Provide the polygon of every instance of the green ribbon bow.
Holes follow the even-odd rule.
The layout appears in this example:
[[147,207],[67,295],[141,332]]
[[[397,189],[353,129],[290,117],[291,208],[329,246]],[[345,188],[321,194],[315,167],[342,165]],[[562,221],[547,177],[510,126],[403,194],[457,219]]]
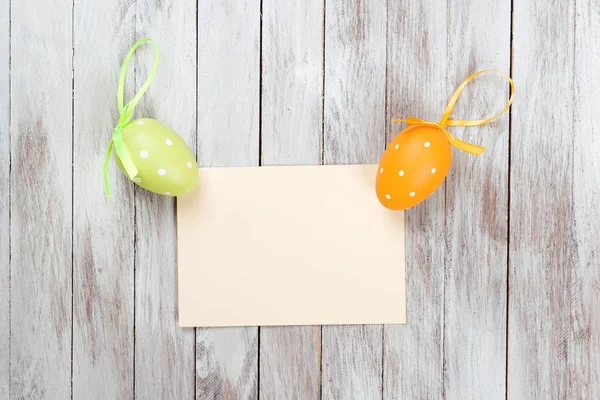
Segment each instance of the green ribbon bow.
[[[109,178],[109,167],[113,146],[129,178],[132,179],[137,176],[138,171],[129,154],[122,137],[122,129],[130,122],[135,107],[148,88],[156,73],[158,68],[159,58],[159,50],[157,45],[151,38],[143,38],[138,41],[129,51],[123,63],[119,78],[117,99],[120,116],[119,121],[115,128],[110,142],[108,148],[103,166],[104,180],[106,195],[109,199],[111,196]],[[123,103],[124,93],[124,85],[127,69],[130,61],[135,51],[139,46],[148,41],[152,43],[155,47],[155,60],[151,71],[147,79],[130,102],[124,105]]]

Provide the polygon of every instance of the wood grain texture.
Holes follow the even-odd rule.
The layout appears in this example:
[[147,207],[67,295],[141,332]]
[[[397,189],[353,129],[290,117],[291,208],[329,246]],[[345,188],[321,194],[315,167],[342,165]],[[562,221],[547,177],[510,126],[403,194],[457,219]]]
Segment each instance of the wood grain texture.
[[[177,244],[174,199],[136,188],[135,195],[136,222],[135,301],[135,396],[141,399],[159,398],[192,399],[195,394],[195,334],[194,329],[180,329],[177,320]],[[196,7],[194,2],[144,0],[137,2],[137,37],[150,37],[155,39],[161,51],[159,72],[137,108],[137,116],[156,118],[171,127],[181,136],[195,153],[196,145]],[[145,81],[154,60],[154,50],[152,46],[145,46],[136,51],[135,66],[135,82],[138,87]]]
[[571,344],[568,360],[569,376],[569,397],[573,399],[591,399],[600,398],[600,361],[596,355],[600,353],[600,323],[598,302],[600,298],[600,233],[597,223],[600,219],[600,158],[600,125],[596,116],[600,103],[597,95],[600,90],[600,53],[597,46],[600,41],[600,9],[596,1],[576,0],[575,58],[574,73],[575,77],[574,104],[573,209],[573,230],[571,247],[570,316],[570,333],[569,340]]
[[[386,93],[386,1],[380,0],[371,2],[332,0],[326,2],[325,25],[324,164],[355,164],[377,163],[385,145],[386,113],[385,105]],[[381,325],[360,326],[324,326],[322,330],[322,397],[326,399],[378,399],[382,397],[383,329]]]
[[[277,1],[267,0],[263,2],[261,115],[262,165],[304,165],[321,163],[323,123],[323,2],[298,2],[293,0]],[[263,399],[320,399],[321,328],[317,326],[296,327],[262,327],[260,331],[260,376],[259,397]]]
[[258,399],[258,339],[257,328],[197,328],[196,338],[197,342],[196,347],[196,399]]
[[321,387],[321,326],[305,326],[293,327],[262,327],[260,331],[260,399],[320,399]]
[[569,258],[572,251],[570,247],[572,213],[573,157],[572,145],[574,138],[573,125],[574,1],[543,1],[514,2],[513,19],[513,76],[522,94],[512,107],[510,199],[509,283],[508,398],[567,398],[571,349],[569,338],[571,267]]
[[322,399],[380,399],[382,395],[382,369],[383,325],[350,325],[348,326],[323,326],[322,331]]
[[[258,166],[259,158],[260,34],[260,4],[259,0],[233,1],[210,0],[198,2],[198,109],[197,156],[200,166]],[[258,395],[258,327],[224,329],[196,329],[196,399],[256,399]]]
[[[117,84],[121,64],[126,53],[135,41],[135,5],[126,0],[112,0],[101,2],[76,1],[74,8],[74,169],[73,282],[73,398],[87,398],[91,392],[97,398],[132,398],[134,389],[134,221],[133,185],[120,171],[112,159],[110,168],[111,199],[106,200],[102,181],[102,166],[106,149],[119,116],[116,102]],[[134,83],[133,66],[130,67],[126,82],[125,102],[133,95]]]
[[9,129],[10,125],[9,118],[10,111],[9,98],[10,94],[9,75],[9,55],[10,5],[8,0],[0,0],[0,398],[8,398],[10,381],[10,253],[10,134]]
[[[109,0],[105,2],[0,0],[0,398],[81,398],[316,399],[491,398],[600,399],[599,270],[600,125],[596,119],[600,86],[600,11],[596,0],[465,1],[448,0],[432,5],[414,0],[239,1]],[[143,34],[158,40],[162,56],[158,74],[135,114],[158,118],[182,134],[203,166],[376,163],[390,139],[405,126],[388,122],[409,115],[438,120],[452,91],[467,75],[481,68],[511,69],[518,90],[512,114],[483,127],[451,130],[457,137],[489,148],[479,159],[457,151],[449,179],[428,200],[406,212],[407,325],[268,328],[255,328],[181,330],[177,325],[174,201],[138,190],[111,163],[112,200],[104,201],[101,165],[117,116],[115,93],[121,61],[129,48]],[[492,113],[505,103],[508,89],[501,79],[483,75],[467,87],[452,116],[474,118]],[[125,86],[129,98],[145,77],[152,57],[149,45],[136,52]]]
[[[406,284],[407,325],[385,325],[384,330],[384,376],[383,399],[424,399],[443,398],[443,327],[444,305],[444,184],[424,202],[405,212]],[[441,117],[447,98],[446,87],[447,11],[445,6],[432,7],[421,1],[389,2],[388,15],[387,112],[387,136],[388,142],[406,125],[390,124],[391,118],[404,118],[410,115],[435,121]]]
[[11,367],[10,398],[71,398],[71,284],[72,264],[71,260],[72,176],[71,158],[72,136],[72,83],[71,74],[72,68],[71,3],[62,1],[52,0],[44,2],[11,1],[11,174],[11,265]]
[[386,2],[382,0],[366,2],[355,0],[349,1],[334,0],[326,2],[325,31],[325,53],[324,134],[324,164],[352,164],[377,163],[385,145],[386,35]]
[[[505,114],[497,120],[484,126],[452,129],[452,133],[463,140],[485,146],[488,150],[479,157],[454,149],[454,162],[446,181],[446,254],[445,261],[444,392],[446,399],[504,399],[506,384],[506,333],[507,279],[509,116]],[[444,97],[448,99],[459,84],[472,73],[484,69],[495,69],[510,73],[511,0],[481,0],[476,2],[461,0],[449,0],[448,27],[448,60],[447,85]],[[451,117],[459,119],[476,119],[497,114],[503,109],[509,98],[508,84],[500,75],[486,74],[473,81],[462,93]]]
[[198,2],[198,154],[200,163],[204,166],[245,166],[258,165],[259,157],[259,143],[260,19],[260,0],[209,0]]
[[267,165],[307,165],[321,163],[323,132],[323,23],[324,1],[299,2],[295,0],[264,0],[263,5],[262,61],[262,95],[261,114],[262,164]]

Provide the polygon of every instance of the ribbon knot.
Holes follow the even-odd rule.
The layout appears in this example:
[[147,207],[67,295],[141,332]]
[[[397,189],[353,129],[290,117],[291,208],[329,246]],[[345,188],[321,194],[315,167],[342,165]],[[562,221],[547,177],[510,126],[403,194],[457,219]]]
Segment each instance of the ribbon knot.
[[[129,51],[123,63],[119,78],[117,99],[120,117],[118,122],[113,131],[112,137],[108,147],[103,166],[104,181],[106,196],[111,198],[109,179],[109,168],[111,155],[114,148],[128,177],[132,179],[137,176],[138,170],[131,157],[123,140],[122,131],[130,122],[136,105],[148,88],[157,71],[159,58],[159,52],[158,47],[152,39],[148,38],[143,38],[138,41]],[[124,85],[127,69],[130,61],[135,51],[139,46],[149,41],[155,46],[155,59],[153,67],[147,79],[130,102],[123,105],[124,93]]]
[[[423,120],[412,116],[405,119],[393,119],[392,122],[405,122],[410,126],[420,125],[423,126],[432,126],[441,130],[449,140],[450,144],[462,150],[472,154],[480,155],[486,148],[465,142],[453,136],[446,127],[451,126],[473,126],[482,125],[496,119],[507,111],[513,102],[515,88],[512,79],[502,72],[491,70],[482,70],[471,75],[457,88],[450,100],[439,123]],[[462,91],[467,84],[478,75],[490,72],[497,73],[508,80],[510,84],[511,90],[509,101],[500,113],[490,118],[475,120],[451,120],[449,117]]]

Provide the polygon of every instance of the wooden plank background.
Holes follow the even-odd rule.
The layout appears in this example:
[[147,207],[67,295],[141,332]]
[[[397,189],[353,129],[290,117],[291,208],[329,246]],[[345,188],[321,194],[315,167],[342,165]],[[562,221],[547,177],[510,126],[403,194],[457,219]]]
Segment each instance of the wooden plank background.
[[[115,103],[116,88],[109,84],[119,73],[121,59],[135,39],[136,9],[124,0],[109,0],[103,3],[98,2],[75,4],[73,8],[73,186],[73,272],[72,389],[73,398],[84,398],[93,392],[98,398],[123,398],[134,392],[134,247],[135,221],[134,188],[119,178],[118,168],[111,166],[111,186],[115,194],[108,202],[104,198],[104,188],[97,184],[102,172],[103,154],[107,145],[103,137],[105,132],[111,132],[118,119],[109,107],[98,106]],[[126,96],[133,95],[133,68],[129,72]],[[111,41],[104,40],[107,26],[111,26],[113,37]]]
[[[20,1],[0,0],[0,398],[357,399],[446,398],[600,398],[600,257],[600,158],[600,125],[596,117],[600,87],[600,9],[595,0],[476,0],[444,0],[434,7],[421,1],[297,0],[192,0]],[[375,163],[392,137],[403,127],[389,120],[410,115],[437,120],[454,88],[471,73],[487,67],[511,73],[518,88],[512,112],[484,127],[451,129],[457,137],[489,147],[480,158],[454,151],[454,165],[445,183],[427,201],[406,212],[407,325],[330,326],[181,329],[177,327],[175,201],[134,188],[111,164],[112,200],[104,200],[101,165],[117,117],[115,95],[121,61],[132,43],[146,34],[158,42],[162,54],[159,73],[135,113],[156,118],[173,127],[196,153],[200,166],[227,166]],[[452,116],[477,119],[500,109],[509,95],[503,80],[484,75],[465,90]],[[147,45],[136,53],[127,76],[126,93],[130,97],[144,80],[152,63],[152,49]]]
[[11,304],[10,291],[10,190],[9,173],[10,169],[9,98],[10,93],[9,80],[9,34],[10,30],[9,7],[9,0],[0,0],[0,355],[0,398],[7,398],[9,393],[10,355],[10,310]]
[[[73,320],[73,189],[73,89],[72,6],[65,1],[52,0],[35,4],[30,1],[11,1],[10,18],[10,119],[10,172],[10,263],[10,347],[9,396],[15,398],[69,398],[72,392]],[[102,264],[90,263],[89,268],[102,267]]]
[[[209,0],[198,2],[198,32],[197,53],[198,57],[197,92],[197,156],[200,166],[254,166],[260,163],[260,77],[261,9],[259,0]],[[257,399],[259,379],[259,330],[256,326],[247,328],[197,329],[196,342],[196,399]]]
[[[135,188],[135,306],[134,373],[135,397],[142,399],[180,399],[193,398],[195,391],[195,336],[193,330],[178,328],[172,321],[177,312],[177,282],[175,204],[174,199],[162,196],[155,196],[149,192]],[[167,4],[160,2],[138,2],[136,10],[136,37],[164,38],[170,43],[167,57],[161,57],[160,68],[172,71],[174,80],[160,73],[153,82],[152,89],[140,102],[138,108],[139,115],[164,115],[161,121],[175,129],[193,150],[196,146],[196,77],[197,69],[196,36],[196,8],[194,3],[178,1]],[[135,82],[137,87],[145,81],[151,65],[145,61],[153,58],[153,48],[145,45],[135,56]]]
[[[263,0],[261,91],[261,165],[300,165],[321,164],[323,147],[323,19],[324,1]],[[288,327],[264,327],[260,329],[260,378],[259,397],[265,399],[319,399],[321,391],[321,327],[315,326]]]

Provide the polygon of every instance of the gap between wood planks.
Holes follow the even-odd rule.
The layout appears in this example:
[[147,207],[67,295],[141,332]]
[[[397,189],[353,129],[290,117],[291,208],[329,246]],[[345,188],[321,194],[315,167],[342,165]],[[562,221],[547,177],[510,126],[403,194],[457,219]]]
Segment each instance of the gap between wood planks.
[[[263,0],[260,0],[259,11],[259,69],[258,73],[259,77],[259,82],[258,84],[259,88],[258,111],[258,167],[262,166],[262,143],[263,139],[262,124],[262,110],[263,88]],[[257,399],[260,400],[260,380],[261,370],[260,366],[261,332],[261,327],[257,326],[257,371],[256,394]]]
[[71,92],[72,96],[71,101],[71,183],[71,331],[70,384],[70,389],[71,399],[73,399],[74,393],[73,383],[74,379],[74,363],[73,359],[74,349],[74,296],[75,292],[74,285],[74,228],[74,207],[73,207],[75,196],[74,184],[75,146],[74,142],[75,124],[75,43],[75,0],[72,0],[71,15],[71,45],[72,49],[71,64],[72,69]]
[[[507,267],[506,276],[506,329],[505,366],[505,399],[508,400],[508,385],[509,363],[509,329],[510,293],[510,235],[511,223],[510,219],[511,199],[511,165],[512,143],[512,106],[508,111],[508,126],[509,130],[508,145],[508,178],[507,183],[508,187],[507,196],[507,240],[506,263]],[[510,44],[509,75],[511,78],[513,75],[513,60],[514,56],[513,37],[514,15],[514,0],[511,0],[510,5]]]
[[[198,131],[199,127],[198,120],[198,97],[199,93],[198,86],[198,81],[199,65],[198,61],[199,53],[198,49],[199,31],[198,26],[199,22],[198,13],[198,4],[199,0],[195,0],[195,15],[196,37],[195,44],[196,42],[195,51],[196,68],[195,77],[195,106],[196,110],[195,133],[194,132],[195,140],[195,151],[196,161],[199,166],[199,158]],[[197,366],[197,328],[193,327],[193,349],[194,371],[194,400],[197,399],[198,394],[197,373],[198,375]],[[177,212],[177,207],[175,207],[175,212]]]

